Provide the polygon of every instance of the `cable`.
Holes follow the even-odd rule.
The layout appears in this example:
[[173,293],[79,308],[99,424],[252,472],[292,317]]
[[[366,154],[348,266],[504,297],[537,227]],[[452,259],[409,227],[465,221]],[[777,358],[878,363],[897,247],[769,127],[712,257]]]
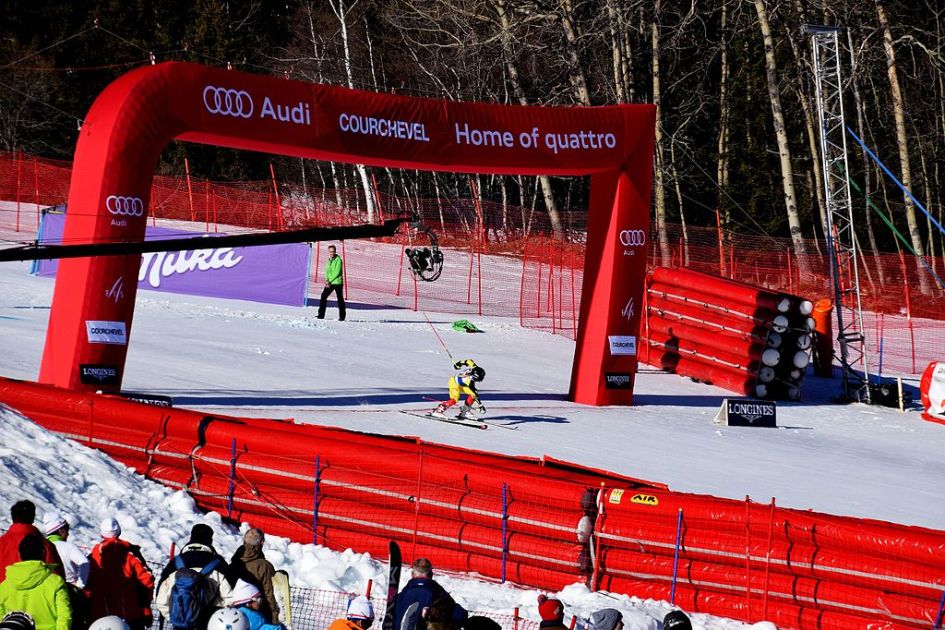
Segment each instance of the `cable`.
[[67,112],[49,103],[39,99],[27,93],[6,84],[0,81],[0,86],[6,89],[21,95],[30,100],[34,101],[39,104],[54,110],[59,113],[76,120],[80,126],[84,120],[80,116],[76,116],[75,114]]
[[427,322],[434,333],[450,359],[452,361],[455,363],[455,359],[454,359],[445,343],[440,336],[433,325],[430,321],[425,312],[426,311],[421,311],[424,318]]
[[[780,247],[781,246],[753,217],[710,175],[701,166],[692,154],[687,149],[684,145],[680,144],[678,146],[683,153],[687,154],[691,161],[708,180],[713,183],[720,192],[757,227],[759,231],[759,235],[766,237],[774,244]],[[665,130],[663,128],[663,133],[667,135]]]
[[0,70],[6,69],[21,62],[41,54],[70,40],[83,35],[88,32],[97,29],[97,24],[69,36],[50,45],[44,48],[40,49],[21,58],[8,63],[7,65],[0,66]]

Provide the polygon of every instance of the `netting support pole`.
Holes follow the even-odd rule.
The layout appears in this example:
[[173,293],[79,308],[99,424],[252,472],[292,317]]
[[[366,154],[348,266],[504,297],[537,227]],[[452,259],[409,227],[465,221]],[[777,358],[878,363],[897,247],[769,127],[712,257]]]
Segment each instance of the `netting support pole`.
[[766,557],[766,561],[764,585],[764,594],[762,619],[767,619],[769,592],[770,568],[771,561],[773,533],[775,513],[775,506],[776,502],[773,496],[770,505],[770,515]]
[[502,536],[501,584],[506,582],[508,549],[508,534],[507,530],[508,516],[507,484],[503,482],[502,489],[502,520],[501,524]]
[[750,505],[751,503],[750,496],[746,495],[745,500],[745,544],[746,576],[745,585],[746,621],[751,624],[751,589],[750,564],[751,560],[750,545]]
[[236,459],[236,451],[237,441],[234,437],[231,442],[231,452],[229,478],[227,505],[227,518],[232,519],[233,506],[235,489]]
[[522,270],[520,282],[520,299],[519,310],[520,326],[524,327],[524,302],[525,284],[529,239],[526,234],[522,257]]
[[421,446],[418,456],[418,469],[416,490],[415,499],[415,509],[413,531],[412,553],[411,556],[413,559],[417,559],[417,543],[421,497],[423,470],[423,450]]
[[[281,200],[277,185],[272,162],[269,165],[273,187],[275,201],[276,217],[276,222],[279,230],[282,230],[284,226],[282,212]],[[270,221],[270,231],[271,229],[271,219]]]
[[40,198],[38,180],[38,159],[35,155],[33,158],[34,168],[34,187],[36,210],[35,217],[36,215],[37,227],[38,227],[40,212],[39,208],[40,206]]
[[934,630],[941,630],[942,626],[943,616],[943,610],[945,610],[945,592],[944,590],[940,599],[938,611],[935,620],[933,627]]
[[317,545],[317,527],[320,484],[320,473],[321,469],[320,464],[320,455],[316,455],[315,464],[315,473],[313,495],[313,512],[312,516],[313,544]]
[[195,222],[195,212],[193,196],[191,176],[189,164],[189,161],[185,156],[184,161],[186,182],[187,184],[188,196],[191,222]]
[[678,565],[681,542],[681,531],[683,515],[683,509],[679,508],[678,512],[673,565],[673,571],[671,587],[670,600],[671,605],[674,605],[676,588],[678,575]]
[[20,190],[22,170],[22,163],[23,159],[22,154],[22,150],[18,149],[14,155],[17,163],[16,197],[16,224],[15,231],[20,232]]
[[717,229],[718,233],[719,265],[719,276],[724,278],[725,272],[725,263],[723,239],[722,227],[721,226],[720,210],[716,208]]

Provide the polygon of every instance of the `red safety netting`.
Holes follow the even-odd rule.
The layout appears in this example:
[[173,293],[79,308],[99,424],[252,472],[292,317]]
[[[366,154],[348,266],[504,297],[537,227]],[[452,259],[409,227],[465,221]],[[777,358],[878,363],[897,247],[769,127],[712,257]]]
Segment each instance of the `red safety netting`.
[[[499,455],[426,442],[416,438],[376,435],[281,420],[211,416],[184,409],[142,405],[114,396],[82,393],[28,382],[0,379],[0,401],[50,430],[100,450],[151,479],[188,492],[200,508],[215,511],[235,523],[249,522],[270,534],[386,558],[389,540],[397,540],[407,561],[426,556],[439,568],[556,592],[577,581],[595,589],[674,602],[685,609],[754,622],[767,619],[784,628],[851,630],[864,627],[933,628],[945,586],[945,531],[762,504],[673,491],[660,485],[545,457],[541,459]],[[301,590],[293,595],[300,615],[320,627],[343,610],[344,594]],[[514,614],[499,620],[506,629],[519,618]],[[383,456],[384,470],[370,464]],[[291,441],[291,453],[281,447]]]
[[[468,198],[408,198],[374,191],[375,221],[418,209],[427,224],[435,230],[446,253],[447,270],[437,283],[417,282],[408,270],[403,251],[412,244],[407,237],[343,243],[341,252],[346,261],[346,289],[349,299],[409,308],[519,318],[521,325],[575,337],[583,274],[586,212],[562,212],[567,239],[554,241],[547,215],[539,210]],[[194,178],[154,177],[151,221],[176,220],[206,231],[267,230],[358,224],[366,222],[366,203],[361,190],[307,189],[271,181],[222,184]],[[943,293],[916,259],[893,253],[861,256],[860,283],[869,366],[872,373],[918,374],[931,361],[945,357],[945,316],[939,306]],[[808,241],[805,259],[799,262],[788,239],[738,234],[714,228],[668,225],[663,247],[654,226],[648,238],[650,266],[680,266],[815,300],[831,296],[823,242]],[[71,164],[22,154],[0,153],[0,198],[7,200],[0,209],[0,233],[8,240],[33,240],[41,207],[65,202],[71,173]],[[312,293],[317,295],[324,254],[322,246],[313,253]],[[927,260],[937,273],[945,273],[945,259],[930,256]],[[925,295],[920,290],[922,273],[932,288]]]

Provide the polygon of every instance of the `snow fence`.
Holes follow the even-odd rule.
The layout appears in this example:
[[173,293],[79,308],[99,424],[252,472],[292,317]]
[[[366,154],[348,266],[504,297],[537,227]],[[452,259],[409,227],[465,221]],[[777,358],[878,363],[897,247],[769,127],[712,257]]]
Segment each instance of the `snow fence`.
[[0,379],[0,401],[49,429],[107,453],[150,478],[189,492],[200,506],[238,522],[247,521],[274,535],[386,557],[389,539],[398,540],[408,561],[426,555],[439,569],[465,572],[553,591],[578,581],[595,588],[672,602],[686,609],[753,622],[766,619],[784,628],[823,629],[884,628],[929,628],[938,620],[945,591],[945,532],[870,520],[827,515],[741,501],[674,492],[664,486],[550,459],[510,457],[424,442],[416,438],[383,436],[276,420],[228,417],[140,404],[115,397],[84,394],[28,382]]

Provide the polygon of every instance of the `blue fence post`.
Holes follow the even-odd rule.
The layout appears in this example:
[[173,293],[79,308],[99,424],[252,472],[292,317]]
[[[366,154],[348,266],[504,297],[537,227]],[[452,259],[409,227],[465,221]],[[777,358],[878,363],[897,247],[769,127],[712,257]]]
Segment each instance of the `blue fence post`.
[[678,512],[677,525],[673,566],[673,573],[671,586],[670,603],[674,604],[677,579],[678,564],[681,541],[681,529],[683,513],[683,509],[679,508]]
[[879,348],[879,353],[877,373],[877,382],[879,385],[882,381],[882,368],[883,360],[884,340],[884,336],[880,337]]
[[507,529],[508,513],[507,488],[507,484],[503,482],[502,489],[502,520],[501,524],[502,536],[501,576],[501,583],[505,583],[506,579],[506,573],[508,549]]
[[227,508],[227,518],[231,520],[232,516],[235,487],[236,461],[236,447],[237,441],[234,437],[231,444],[231,454],[230,465],[229,482]]
[[945,609],[945,591],[943,591],[942,596],[940,600],[938,612],[936,616],[936,620],[934,626],[933,625],[934,630],[940,630],[942,626],[943,616],[943,609]]
[[320,479],[320,456],[317,455],[315,462],[315,480],[313,498],[313,513],[312,517],[313,539],[313,544],[317,544],[317,520],[319,499]]

